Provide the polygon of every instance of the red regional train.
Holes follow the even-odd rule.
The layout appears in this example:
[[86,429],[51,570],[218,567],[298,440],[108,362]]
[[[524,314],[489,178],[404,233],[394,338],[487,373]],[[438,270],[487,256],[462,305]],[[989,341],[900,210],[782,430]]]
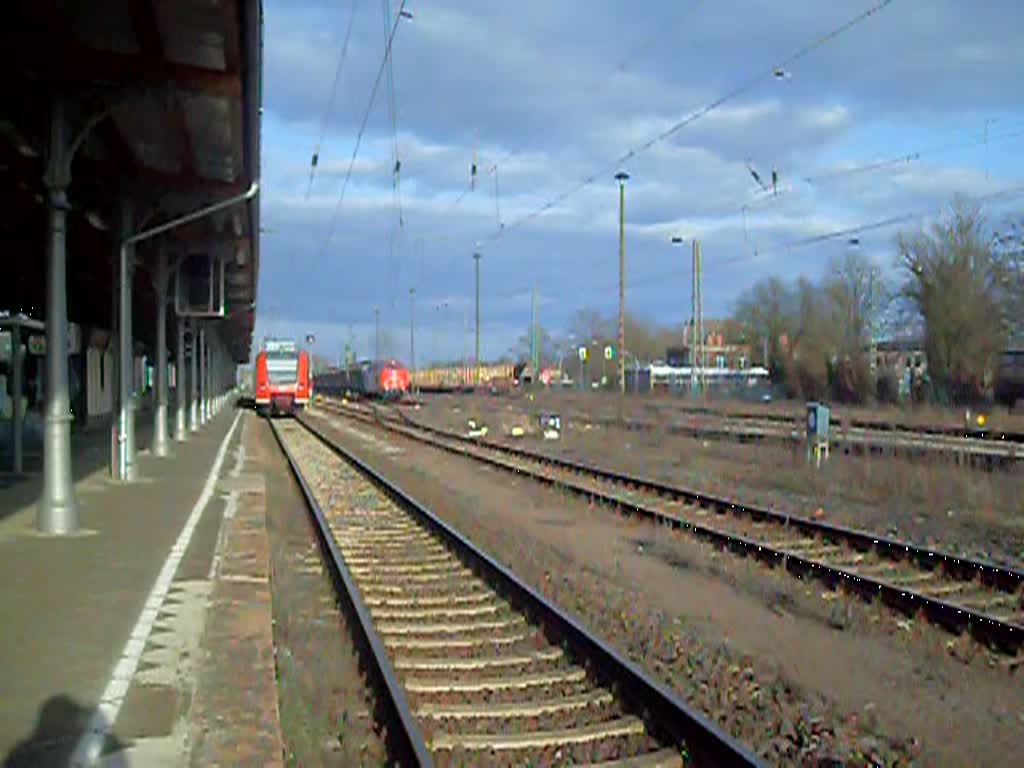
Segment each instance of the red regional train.
[[385,399],[401,399],[409,392],[409,372],[399,361],[392,359],[387,360],[364,360],[345,368],[331,370],[316,376],[316,388],[318,393],[337,397],[344,396],[356,396]]
[[303,409],[311,398],[311,388],[309,358],[307,352],[298,348],[293,340],[264,338],[263,347],[256,357],[254,395],[257,412],[263,415],[292,414]]

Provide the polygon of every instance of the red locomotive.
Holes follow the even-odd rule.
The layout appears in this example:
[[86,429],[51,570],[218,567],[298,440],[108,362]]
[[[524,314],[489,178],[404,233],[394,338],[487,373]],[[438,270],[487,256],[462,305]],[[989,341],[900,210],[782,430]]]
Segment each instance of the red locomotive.
[[311,387],[309,371],[309,360],[307,352],[298,348],[293,340],[264,339],[263,347],[256,357],[254,394],[257,411],[262,415],[291,414],[302,410],[309,401],[311,394]]
[[409,372],[399,361],[391,359],[376,361],[361,361],[346,368],[331,370],[317,376],[316,383],[318,393],[335,396],[353,395],[372,398],[391,399],[401,399],[409,392]]

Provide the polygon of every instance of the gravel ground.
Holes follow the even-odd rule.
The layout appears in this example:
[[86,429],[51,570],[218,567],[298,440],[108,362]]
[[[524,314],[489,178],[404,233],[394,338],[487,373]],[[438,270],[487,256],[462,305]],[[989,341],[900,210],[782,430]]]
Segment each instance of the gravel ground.
[[[376,489],[364,477],[312,437],[295,428],[283,436],[318,501],[361,594],[368,599],[375,629],[388,651],[437,766],[472,765],[487,766],[576,764],[621,759],[660,749],[638,720],[618,721],[626,715],[612,703],[600,708],[583,707],[542,718],[524,717],[440,720],[421,715],[421,707],[470,706],[485,712],[492,706],[550,701],[603,693],[561,647],[545,641],[540,629],[525,622],[525,617],[494,593],[433,536],[412,522],[407,514]],[[608,727],[617,720],[626,731],[574,744],[516,749],[465,749],[458,744],[460,735],[532,733],[544,728]],[[476,661],[477,665],[422,667],[436,662],[437,655],[398,644],[410,640],[478,642],[459,655],[459,662]],[[478,593],[490,593],[486,615],[471,607],[461,616],[451,603]],[[522,640],[495,646],[493,637],[502,631],[522,633]],[[480,662],[510,661],[503,666],[482,666]],[[414,597],[416,606],[404,604]]]
[[625,520],[571,498],[428,448],[414,448],[394,437],[388,451],[359,438],[369,427],[346,427],[339,437],[555,601],[576,614],[742,740],[752,745],[774,765],[810,764],[827,755],[852,765],[912,763],[933,765],[997,765],[1024,748],[1024,695],[1006,662],[930,627],[871,606],[835,601],[813,583],[806,584],[723,554],[684,536]]
[[[1024,568],[1024,471],[988,472],[956,466],[942,460],[927,462],[892,458],[833,455],[820,471],[806,465],[804,449],[688,438],[659,431],[627,431],[614,427],[590,426],[573,404],[554,397],[524,399],[454,396],[430,397],[412,416],[437,426],[464,431],[471,416],[489,427],[488,439],[504,439],[515,424],[523,426],[527,434],[518,439],[524,446],[623,470],[709,493],[844,524],[1016,568]],[[563,434],[558,442],[541,440],[535,414],[556,409],[562,417]]]
[[[768,403],[730,399],[710,399],[705,406],[702,402],[691,404],[687,397],[657,394],[653,395],[630,396],[627,400],[626,415],[632,418],[650,417],[655,414],[681,414],[708,411],[721,415],[736,414],[783,415],[791,417],[794,424],[802,424],[805,401],[785,400]],[[904,408],[883,405],[861,406],[839,404],[832,406],[832,413],[840,419],[851,419],[877,424],[884,428],[896,425],[909,425],[919,427],[945,427],[960,428],[964,426],[966,409],[942,408],[931,406]],[[537,395],[548,402],[558,402],[573,408],[592,410],[596,408],[606,415],[617,414],[617,403],[614,394],[550,390]],[[988,409],[986,426],[992,430],[1003,429],[1016,432],[1024,432],[1024,413],[1010,413],[1004,406]]]
[[287,763],[292,766],[326,766],[385,765],[387,753],[370,717],[372,696],[363,679],[344,617],[335,605],[332,585],[321,565],[320,552],[309,518],[304,512],[306,504],[268,425],[262,419],[251,425],[260,431],[258,444],[267,478],[267,518],[271,563],[271,579],[279,703]]

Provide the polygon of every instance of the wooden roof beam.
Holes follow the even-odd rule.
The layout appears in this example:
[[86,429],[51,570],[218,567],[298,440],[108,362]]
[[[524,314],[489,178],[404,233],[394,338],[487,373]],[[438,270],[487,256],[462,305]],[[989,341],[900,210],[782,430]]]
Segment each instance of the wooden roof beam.
[[226,71],[235,74],[240,74],[242,69],[240,47],[240,37],[239,8],[237,0],[222,0],[221,4],[224,18],[223,27],[224,52]]
[[[132,0],[131,10],[134,30],[142,57],[153,70],[162,72],[169,80],[171,75],[166,57],[164,45],[152,0]],[[168,120],[180,143],[182,170],[184,175],[195,175],[195,154],[180,95],[173,91],[168,106]]]
[[51,55],[52,41],[25,36],[14,39],[0,39],[0,65],[15,73],[38,73],[48,84],[60,84],[85,89],[91,86],[106,86],[131,89],[138,88],[160,90],[171,87],[181,91],[236,98],[243,94],[239,73],[230,73],[177,63],[157,65],[143,56],[93,49],[77,44],[62,46],[60,57]]

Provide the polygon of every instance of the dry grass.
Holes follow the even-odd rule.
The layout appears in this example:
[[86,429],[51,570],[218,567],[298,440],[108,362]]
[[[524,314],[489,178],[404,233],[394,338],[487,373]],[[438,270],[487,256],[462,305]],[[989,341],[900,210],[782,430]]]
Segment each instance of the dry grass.
[[[874,422],[882,425],[905,424],[924,427],[934,426],[963,427],[965,408],[947,408],[931,405],[921,405],[901,407],[881,404],[872,406],[835,404],[832,409],[840,417]],[[610,416],[617,414],[617,402],[615,394],[549,390],[536,393],[534,402],[551,407],[586,408],[589,412]],[[727,399],[709,399],[706,407],[723,415],[747,414],[792,416],[794,422],[802,419],[805,405],[803,401],[785,400],[768,403]],[[627,399],[627,417],[635,418],[661,416],[674,412],[681,413],[706,406],[702,401],[692,402],[686,396],[655,394],[630,395]],[[991,429],[1024,432],[1024,413],[1009,412],[1003,405],[984,410],[988,414],[987,424]]]
[[[745,444],[724,440],[706,440],[667,433],[661,430],[633,431],[575,423],[575,412],[562,402],[563,432],[560,443],[543,443],[527,436],[522,443],[527,447],[551,451],[713,494],[820,518],[1015,567],[1024,564],[1024,473],[1015,470],[988,472],[953,463],[942,457],[916,459],[836,454],[819,470],[807,464],[805,449],[771,444]],[[556,405],[539,397],[534,401],[482,398],[434,399],[416,415],[442,427],[464,429],[468,412],[494,430],[517,414],[532,413]]]

